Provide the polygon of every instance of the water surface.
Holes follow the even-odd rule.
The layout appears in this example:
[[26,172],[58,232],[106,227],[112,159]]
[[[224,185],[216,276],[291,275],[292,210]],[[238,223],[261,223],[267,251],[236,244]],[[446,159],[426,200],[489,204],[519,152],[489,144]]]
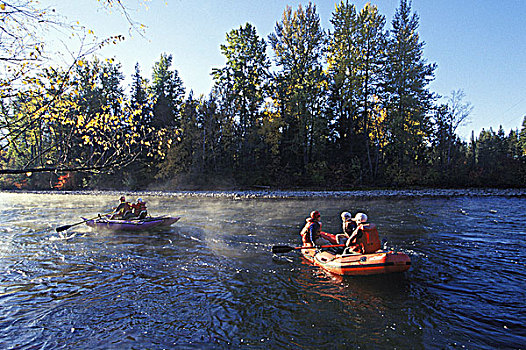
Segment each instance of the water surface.
[[[80,217],[95,216],[117,203],[118,195],[74,195],[1,193],[0,202],[0,349],[30,348],[153,349],[169,348],[188,349],[346,349],[351,348],[384,349],[522,349],[526,348],[526,198],[501,196],[437,198],[329,199],[251,199],[155,196],[145,195],[151,213],[182,216],[181,220],[170,228],[147,232],[97,232],[81,224],[59,234],[54,228],[78,222]],[[295,252],[273,256],[270,252],[271,245],[298,245],[300,230],[308,213],[315,209],[321,211],[324,231],[336,232],[340,229],[339,215],[342,210],[365,211],[392,248],[410,254],[413,264],[409,272],[394,275],[344,278],[329,274],[307,263]]]

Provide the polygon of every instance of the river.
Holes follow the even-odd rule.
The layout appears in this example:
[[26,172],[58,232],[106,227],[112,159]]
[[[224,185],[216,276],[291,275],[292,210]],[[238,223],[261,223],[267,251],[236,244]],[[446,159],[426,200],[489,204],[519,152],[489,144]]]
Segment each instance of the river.
[[[269,198],[142,194],[152,214],[181,216],[181,220],[169,228],[146,232],[98,232],[82,224],[60,233],[55,230],[58,226],[80,222],[80,217],[94,216],[116,205],[119,194],[109,193],[59,195],[50,193],[0,193],[0,349],[373,349],[526,349],[526,197],[505,195],[397,196],[390,198],[386,196]],[[402,274],[361,277],[337,277],[309,264],[296,252],[274,255],[269,250],[274,245],[298,245],[300,230],[308,213],[315,208],[321,212],[324,232],[337,232],[340,228],[340,211],[365,212],[391,248],[407,253],[412,259],[411,270]]]

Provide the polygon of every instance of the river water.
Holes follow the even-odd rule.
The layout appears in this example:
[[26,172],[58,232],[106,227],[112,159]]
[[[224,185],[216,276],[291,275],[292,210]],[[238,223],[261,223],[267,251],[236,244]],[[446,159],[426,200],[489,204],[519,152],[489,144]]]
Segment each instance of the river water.
[[[526,349],[526,196],[464,196],[373,198],[257,198],[144,195],[151,213],[182,216],[181,220],[168,229],[146,232],[97,232],[81,224],[59,234],[54,229],[59,226],[79,222],[81,216],[94,216],[116,205],[118,194],[40,194],[0,193],[0,348],[5,349],[310,349]],[[269,249],[274,245],[298,245],[300,230],[308,213],[315,208],[321,212],[324,232],[337,232],[340,227],[339,213],[343,210],[366,212],[391,248],[408,253],[412,260],[412,268],[404,274],[362,277],[337,277],[309,264],[295,252],[273,256]]]

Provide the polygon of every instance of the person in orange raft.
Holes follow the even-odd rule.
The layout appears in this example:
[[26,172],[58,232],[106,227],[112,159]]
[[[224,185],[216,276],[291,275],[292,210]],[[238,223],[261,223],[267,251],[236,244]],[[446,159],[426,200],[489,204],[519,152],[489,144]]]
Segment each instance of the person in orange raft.
[[356,223],[352,217],[351,213],[347,211],[345,211],[341,213],[342,225],[342,234],[337,234],[335,237],[338,245],[339,244],[345,244],[354,231],[357,227]]
[[331,245],[331,242],[322,237],[321,232],[321,214],[317,210],[310,212],[310,217],[306,218],[306,223],[300,233],[302,240],[304,246],[312,246]]
[[362,213],[357,213],[355,218],[351,219],[356,223],[357,227],[347,240],[345,243],[349,250],[356,253],[365,254],[373,253],[381,248],[381,243],[379,237],[378,231],[374,223],[367,223],[368,218],[366,214]]

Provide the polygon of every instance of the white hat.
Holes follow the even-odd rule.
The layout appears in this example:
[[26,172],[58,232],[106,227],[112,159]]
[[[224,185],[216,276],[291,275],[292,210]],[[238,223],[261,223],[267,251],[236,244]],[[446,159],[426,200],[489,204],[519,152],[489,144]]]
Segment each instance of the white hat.
[[368,218],[366,214],[362,213],[357,213],[354,219],[351,219],[357,223],[366,223]]
[[352,219],[352,216],[350,212],[344,211],[346,212],[342,212],[341,215],[342,220],[346,221]]

